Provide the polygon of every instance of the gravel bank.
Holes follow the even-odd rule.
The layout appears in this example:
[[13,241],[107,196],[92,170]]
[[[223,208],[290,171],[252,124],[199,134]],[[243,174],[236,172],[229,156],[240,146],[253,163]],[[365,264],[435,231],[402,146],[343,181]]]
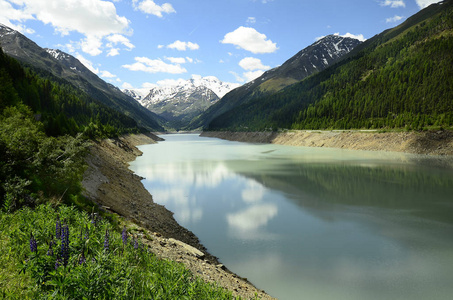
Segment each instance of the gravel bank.
[[269,143],[294,146],[341,148],[355,150],[386,151],[402,152],[419,154],[436,155],[453,155],[453,132],[449,131],[407,132],[386,132],[364,131],[297,131],[275,132],[214,132],[208,131],[202,133],[201,136],[208,137],[214,137],[234,141],[257,143]]

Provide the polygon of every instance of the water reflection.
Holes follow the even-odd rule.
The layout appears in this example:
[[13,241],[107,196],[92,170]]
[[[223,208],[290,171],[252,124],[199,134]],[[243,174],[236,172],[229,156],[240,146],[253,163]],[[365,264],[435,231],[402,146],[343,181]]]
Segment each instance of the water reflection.
[[449,299],[453,291],[449,282],[453,275],[453,184],[453,172],[449,160],[401,154],[243,144],[189,136],[169,136],[167,142],[141,147],[144,155],[131,164],[131,168],[146,179],[144,183],[156,202],[163,204],[174,213],[177,221],[194,232],[208,249],[232,270],[280,299],[354,299]]
[[276,205],[268,204],[257,204],[259,205],[254,205],[236,213],[227,214],[226,217],[229,227],[229,234],[232,238],[236,238],[248,240],[261,239],[269,239],[273,236],[262,229],[267,225],[269,221],[277,215],[278,209]]

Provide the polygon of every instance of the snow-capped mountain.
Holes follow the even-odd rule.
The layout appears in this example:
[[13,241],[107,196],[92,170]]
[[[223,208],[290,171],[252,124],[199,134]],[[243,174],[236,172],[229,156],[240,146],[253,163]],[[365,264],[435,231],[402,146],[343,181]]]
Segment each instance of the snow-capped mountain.
[[144,107],[170,121],[179,123],[176,127],[180,127],[215,103],[228,92],[240,85],[236,84],[223,82],[213,76],[202,77],[194,74],[191,79],[187,80],[181,79],[170,83],[166,85],[157,86],[148,90],[146,96],[143,89],[126,89],[122,91],[137,100]]
[[145,89],[123,89],[122,92],[140,102],[143,99],[147,96],[150,91],[149,87]]

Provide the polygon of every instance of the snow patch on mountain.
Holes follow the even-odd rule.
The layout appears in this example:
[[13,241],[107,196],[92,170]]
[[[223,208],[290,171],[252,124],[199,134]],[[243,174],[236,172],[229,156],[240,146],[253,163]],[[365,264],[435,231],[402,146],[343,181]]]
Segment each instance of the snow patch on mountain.
[[67,60],[71,57],[68,54],[60,50],[56,49],[44,48],[45,51],[51,55],[56,59],[61,61],[63,60]]
[[186,80],[182,79],[162,81],[160,85],[150,89],[126,89],[122,91],[138,101],[145,107],[151,103],[157,103],[171,99],[178,95],[185,94],[190,95],[196,90],[202,88],[207,88],[220,98],[233,89],[239,87],[240,84],[223,82],[214,76],[209,76],[203,77],[199,75],[192,75],[192,79]]
[[191,79],[165,80],[161,81],[158,85],[149,89],[124,89],[123,92],[136,100],[143,106],[149,110],[161,116],[167,120],[179,122],[178,124],[182,124],[187,122],[217,102],[217,101],[231,90],[240,86],[239,84],[229,83],[223,82],[214,76],[208,76],[204,77],[197,75],[192,75]]

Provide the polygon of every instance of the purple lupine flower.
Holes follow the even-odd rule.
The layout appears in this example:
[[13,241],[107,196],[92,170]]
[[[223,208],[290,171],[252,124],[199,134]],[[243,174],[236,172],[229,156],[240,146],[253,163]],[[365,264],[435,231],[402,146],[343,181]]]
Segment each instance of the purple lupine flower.
[[37,242],[34,237],[33,234],[30,234],[30,239],[29,243],[31,252],[37,252]]
[[55,270],[57,270],[60,265],[60,260],[57,259],[55,263]]
[[138,244],[137,238],[134,238],[134,244],[133,245],[134,249],[138,249],[139,245]]
[[60,216],[57,216],[56,225],[56,232],[55,237],[56,235],[56,239],[60,239],[61,235],[61,223],[59,217]]
[[69,230],[68,225],[64,224],[62,227],[61,234],[61,259],[63,263],[64,266],[68,266],[67,265],[69,258]]
[[106,230],[104,242],[104,250],[107,251],[109,250],[109,233],[107,228]]
[[91,216],[91,223],[96,227],[98,219],[98,214],[96,213],[92,213]]
[[53,247],[54,241],[52,240],[49,244],[49,248],[47,252],[47,256],[53,256]]
[[88,226],[85,226],[85,230],[87,230],[85,232],[84,239],[89,239],[89,230]]
[[128,239],[126,227],[124,225],[122,232],[122,240],[124,245],[128,244],[127,243],[127,239]]

